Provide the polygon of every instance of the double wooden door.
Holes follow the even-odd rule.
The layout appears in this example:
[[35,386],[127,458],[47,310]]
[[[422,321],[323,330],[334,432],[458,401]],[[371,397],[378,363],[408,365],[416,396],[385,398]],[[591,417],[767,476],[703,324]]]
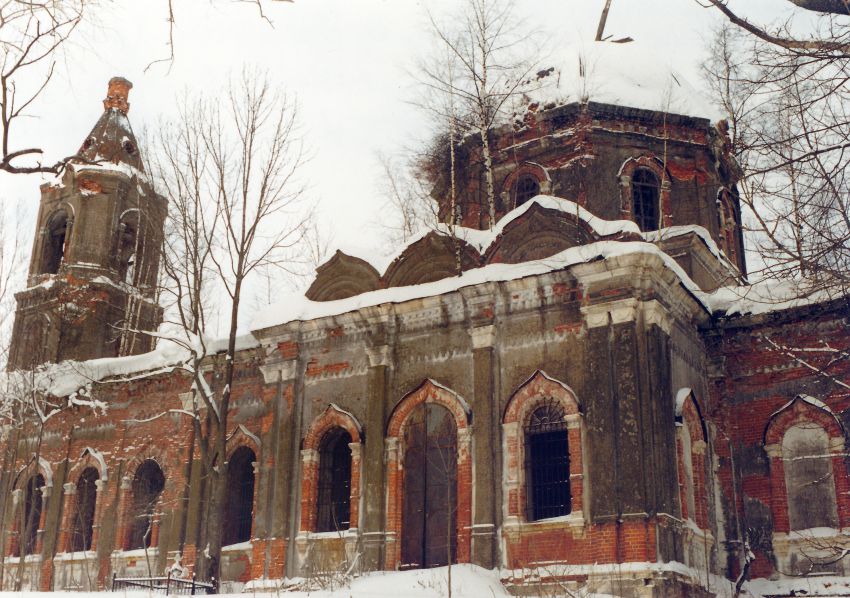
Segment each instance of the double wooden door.
[[457,495],[457,432],[453,416],[447,409],[437,404],[422,403],[411,414],[404,430],[404,468],[402,538],[402,568],[423,568],[441,566],[456,561],[457,531]]

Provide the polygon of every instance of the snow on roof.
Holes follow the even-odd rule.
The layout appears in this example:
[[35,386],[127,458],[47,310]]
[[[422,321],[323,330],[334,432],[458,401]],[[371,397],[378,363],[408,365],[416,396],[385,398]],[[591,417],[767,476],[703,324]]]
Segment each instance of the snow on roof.
[[570,45],[559,51],[548,65],[554,68],[554,72],[538,80],[542,87],[527,94],[528,103],[537,102],[545,108],[577,102],[588,101],[671,113],[717,121],[724,117],[698,89],[689,83],[671,64],[672,57],[661,56],[636,42],[626,43],[593,43],[589,45]]
[[703,226],[697,225],[675,225],[655,231],[642,232],[641,234],[645,240],[654,243],[668,238],[680,236],[687,234],[692,233],[700,237],[714,257],[716,258],[728,268],[737,271],[737,266],[734,266],[720,249],[707,230]]
[[546,195],[539,195],[509,212],[497,222],[493,229],[482,230],[458,226],[453,227],[441,222],[433,229],[424,229],[407,241],[404,246],[387,255],[378,255],[363,248],[347,247],[343,249],[344,253],[368,261],[379,273],[384,274],[391,263],[401,255],[407,248],[433,232],[456,237],[467,243],[482,255],[504,231],[509,224],[521,217],[535,205],[547,209],[575,215],[601,237],[605,237],[623,233],[631,233],[640,234],[640,229],[635,222],[628,220],[605,220],[596,216],[573,201],[563,198]]
[[728,316],[741,315],[756,315],[790,309],[827,301],[835,298],[828,289],[807,291],[801,280],[787,279],[782,280],[766,279],[747,286],[734,286],[722,287],[710,294],[706,294],[705,299],[711,311],[718,315]]
[[[44,365],[34,370],[32,384],[37,392],[56,397],[74,397],[88,395],[88,390],[92,384],[111,377],[133,375],[137,373],[169,370],[187,358],[187,351],[176,344],[163,339],[154,351],[140,355],[110,358],[103,358],[84,361],[66,361]],[[13,393],[15,388],[27,388],[29,372],[15,371],[0,374],[0,388]]]
[[629,254],[649,254],[658,256],[668,268],[675,272],[682,282],[698,299],[703,294],[674,259],[653,245],[645,242],[600,241],[595,243],[570,248],[547,258],[514,264],[495,263],[466,271],[460,275],[422,284],[381,289],[334,301],[312,301],[303,296],[293,295],[265,308],[258,313],[252,324],[252,330],[258,330],[297,321],[305,321],[338,315],[367,307],[390,303],[395,304],[422,298],[441,295],[467,287],[490,282],[503,282],[543,274],[601,258],[606,259]]

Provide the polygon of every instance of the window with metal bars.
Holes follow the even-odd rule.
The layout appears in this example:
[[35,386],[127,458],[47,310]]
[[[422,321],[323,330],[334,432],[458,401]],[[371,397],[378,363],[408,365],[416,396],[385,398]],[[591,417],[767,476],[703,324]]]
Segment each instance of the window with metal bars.
[[350,434],[342,428],[335,428],[327,433],[322,440],[319,452],[319,474],[318,479],[316,531],[321,532],[345,530],[349,528],[350,520],[351,466],[351,450],[349,446],[352,440]]
[[571,498],[568,435],[564,409],[555,399],[547,399],[544,403],[535,408],[525,426],[525,445],[527,504],[527,520],[533,521],[565,515],[571,513]]
[[244,446],[235,450],[230,457],[228,464],[227,477],[228,493],[223,524],[222,545],[231,545],[251,540],[253,516],[254,489],[255,485],[254,466],[256,456],[253,450],[248,447]]
[[517,181],[515,187],[514,198],[515,200],[514,207],[519,207],[540,193],[540,185],[535,177],[528,175],[523,175]]
[[642,231],[653,231],[658,229],[660,185],[658,179],[654,173],[646,169],[637,169],[632,176],[632,196],[634,220]]
[[71,548],[73,552],[90,550],[92,546],[93,529],[96,499],[96,482],[99,478],[98,470],[93,467],[88,467],[82,472],[76,486],[76,501],[72,524]]

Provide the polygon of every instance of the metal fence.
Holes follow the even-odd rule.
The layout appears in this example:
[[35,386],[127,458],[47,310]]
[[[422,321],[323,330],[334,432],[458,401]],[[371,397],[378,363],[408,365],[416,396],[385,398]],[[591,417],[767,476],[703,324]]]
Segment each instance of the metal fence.
[[215,594],[215,588],[212,584],[195,580],[194,573],[191,579],[186,579],[168,576],[158,577],[143,577],[119,578],[114,573],[112,581],[112,591],[127,590],[144,590],[176,595]]

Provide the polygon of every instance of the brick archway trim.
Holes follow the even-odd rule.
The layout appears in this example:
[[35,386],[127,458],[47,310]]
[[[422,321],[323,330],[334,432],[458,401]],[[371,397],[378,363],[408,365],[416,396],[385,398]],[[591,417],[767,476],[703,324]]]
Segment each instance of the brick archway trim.
[[101,452],[96,449],[89,447],[85,447],[76,461],[69,471],[68,479],[77,479],[86,468],[93,467],[98,471],[99,479],[105,482],[108,480],[108,468],[105,460]]
[[787,430],[798,423],[815,423],[822,426],[830,438],[845,438],[845,430],[839,419],[826,404],[811,396],[800,394],[784,405],[770,416],[763,435],[764,446],[779,444]]
[[357,529],[359,525],[361,465],[361,447],[363,439],[362,427],[353,414],[340,408],[331,402],[326,409],[313,421],[302,442],[301,461],[301,498],[300,533],[314,532],[317,525],[317,511],[320,446],[323,439],[328,432],[337,428],[344,429],[352,439],[349,445],[351,452],[351,473],[349,503],[350,512],[349,529]]
[[397,438],[401,436],[407,418],[414,408],[423,403],[437,403],[447,408],[453,414],[458,431],[467,428],[471,422],[471,409],[466,401],[462,397],[452,390],[431,379],[426,379],[416,389],[405,395],[395,408],[389,420],[386,437],[391,438]]
[[238,449],[244,446],[249,448],[254,452],[255,457],[259,459],[261,444],[261,440],[254,434],[247,429],[243,424],[239,424],[226,439],[226,455],[228,460],[233,453]]
[[829,441],[839,527],[846,527],[850,522],[850,482],[844,473],[845,433],[844,427],[836,415],[826,404],[811,396],[799,394],[772,414],[768,419],[763,436],[764,448],[767,454],[770,468],[771,506],[776,532],[790,532],[790,524],[787,491],[782,450],[782,439],[789,429],[798,424],[814,424],[821,427],[827,434]]
[[632,200],[632,179],[636,170],[643,168],[652,171],[659,180],[659,210],[661,214],[661,227],[667,227],[672,225],[672,209],[670,195],[670,182],[672,178],[669,171],[664,167],[664,163],[656,156],[648,154],[644,154],[627,159],[621,166],[618,176],[621,192],[621,217],[629,220],[633,219]]
[[454,418],[457,431],[456,512],[457,538],[457,563],[468,563],[471,559],[472,502],[471,410],[468,404],[459,394],[431,379],[426,379],[416,389],[405,395],[395,408],[389,420],[385,443],[387,470],[387,528],[388,542],[386,552],[386,568],[391,569],[399,568],[401,555],[401,538],[404,533],[402,517],[403,510],[404,464],[402,440],[405,426],[410,415],[417,406],[428,403],[440,405],[448,409]]
[[332,428],[339,427],[345,429],[351,437],[353,443],[362,443],[362,427],[355,417],[349,412],[342,409],[333,403],[330,403],[326,409],[312,422],[308,431],[303,440],[302,449],[307,450],[318,450],[322,439],[327,432]]
[[503,461],[505,465],[503,474],[506,494],[506,517],[517,521],[525,521],[526,488],[527,484],[525,468],[525,440],[522,430],[524,425],[536,407],[544,401],[554,399],[563,407],[566,418],[568,437],[571,498],[571,513],[581,517],[583,506],[583,465],[581,419],[581,406],[574,392],[569,386],[538,369],[532,376],[519,386],[508,402],[502,420],[504,447]]
[[675,416],[677,421],[682,423],[688,427],[688,431],[692,441],[702,440],[703,442],[707,442],[708,438],[707,430],[700,406],[691,388],[686,387],[679,390],[676,397]]

